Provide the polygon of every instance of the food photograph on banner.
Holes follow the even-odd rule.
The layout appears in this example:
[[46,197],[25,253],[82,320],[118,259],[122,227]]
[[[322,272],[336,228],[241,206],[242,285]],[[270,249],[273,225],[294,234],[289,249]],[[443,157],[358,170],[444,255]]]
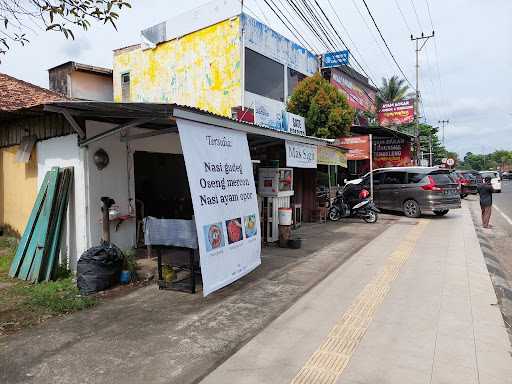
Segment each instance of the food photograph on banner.
[[261,240],[258,205],[253,170],[246,133],[229,129],[207,125],[186,120],[178,120],[178,127],[194,210],[194,218],[198,235],[201,271],[203,282],[203,292],[205,296],[229,284],[253,270],[261,264]]

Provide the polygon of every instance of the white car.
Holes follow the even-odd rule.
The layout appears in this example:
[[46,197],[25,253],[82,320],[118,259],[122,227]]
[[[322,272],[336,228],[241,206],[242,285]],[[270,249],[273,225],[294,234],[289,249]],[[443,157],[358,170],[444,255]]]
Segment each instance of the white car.
[[483,179],[487,177],[491,177],[491,184],[493,188],[494,192],[501,193],[501,188],[502,190],[501,183],[501,179],[499,173],[496,171],[481,171],[480,174],[481,174]]

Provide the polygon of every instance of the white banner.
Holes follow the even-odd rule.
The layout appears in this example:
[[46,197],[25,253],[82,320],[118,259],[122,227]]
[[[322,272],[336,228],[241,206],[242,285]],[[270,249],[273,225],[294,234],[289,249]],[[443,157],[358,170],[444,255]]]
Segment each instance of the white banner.
[[252,167],[246,133],[185,120],[177,119],[177,121],[193,204],[199,247],[204,296],[225,286],[245,275],[261,264],[261,238],[258,205]]
[[304,144],[286,140],[286,163],[288,167],[305,168],[317,168],[317,147],[314,145]]
[[306,136],[305,118],[301,116],[288,112],[284,112],[284,119],[283,124],[287,129],[284,130],[295,135]]

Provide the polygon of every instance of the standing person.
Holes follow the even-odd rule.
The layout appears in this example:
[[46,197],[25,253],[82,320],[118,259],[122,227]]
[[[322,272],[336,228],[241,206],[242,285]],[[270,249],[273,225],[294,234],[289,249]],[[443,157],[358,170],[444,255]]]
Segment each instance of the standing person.
[[484,182],[478,186],[478,190],[480,197],[480,202],[482,218],[482,222],[483,228],[492,228],[489,224],[490,219],[492,211],[492,198],[493,188],[491,184],[491,177],[487,176],[489,177],[485,177]]

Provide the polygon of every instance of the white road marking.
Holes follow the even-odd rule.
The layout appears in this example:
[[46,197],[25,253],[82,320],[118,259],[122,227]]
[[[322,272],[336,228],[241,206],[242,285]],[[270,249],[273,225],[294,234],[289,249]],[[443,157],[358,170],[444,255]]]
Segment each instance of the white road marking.
[[507,216],[497,205],[494,205],[494,207],[498,213],[500,213],[503,218],[511,225],[512,225],[512,219]]

